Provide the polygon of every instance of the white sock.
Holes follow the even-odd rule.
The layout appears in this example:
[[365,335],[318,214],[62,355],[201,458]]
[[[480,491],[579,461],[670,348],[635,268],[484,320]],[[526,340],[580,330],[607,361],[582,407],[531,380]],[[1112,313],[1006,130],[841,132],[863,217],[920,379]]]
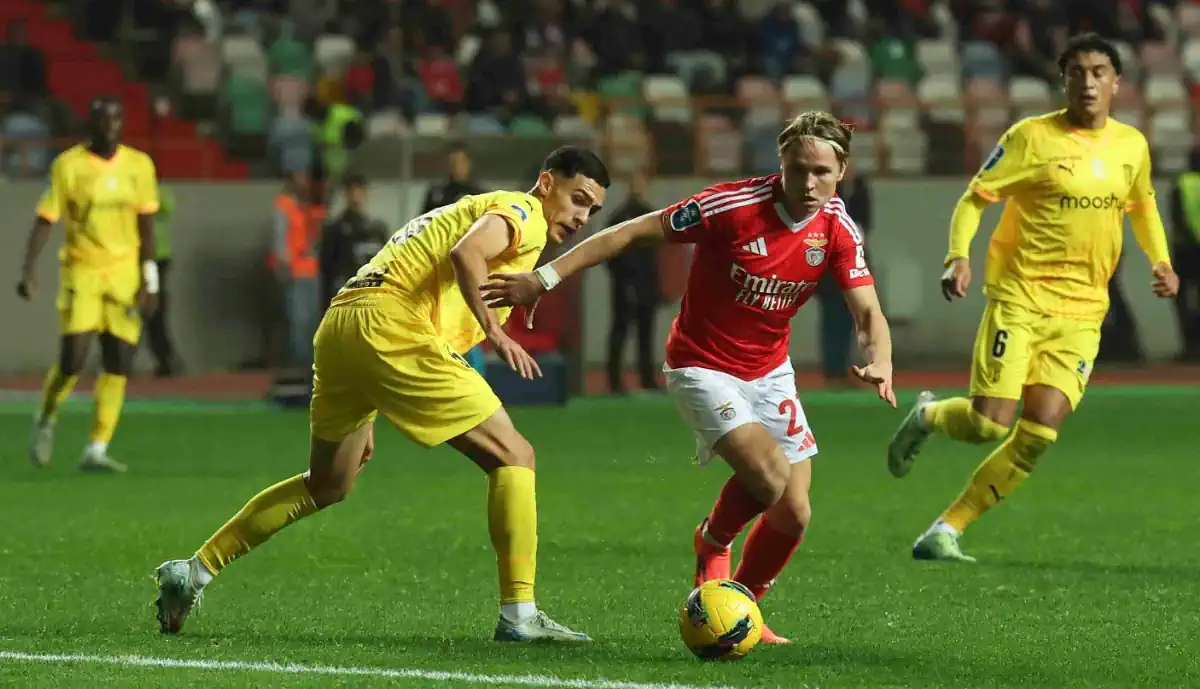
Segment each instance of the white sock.
[[501,615],[507,620],[511,622],[519,622],[533,616],[537,613],[537,608],[535,602],[517,602],[515,603],[507,603],[501,605]]
[[87,454],[95,456],[101,456],[105,455],[108,446],[108,442],[96,441],[91,441],[87,447]]
[[940,517],[930,527],[929,532],[940,532],[949,533],[956,536],[960,535],[957,529],[956,529],[947,523]]
[[198,557],[193,556],[189,561],[192,576],[197,584],[202,588],[211,582],[216,576],[200,561]]
[[732,543],[720,543],[710,534],[707,521],[706,519],[701,531],[701,535],[703,540],[711,545],[722,548],[729,548]]

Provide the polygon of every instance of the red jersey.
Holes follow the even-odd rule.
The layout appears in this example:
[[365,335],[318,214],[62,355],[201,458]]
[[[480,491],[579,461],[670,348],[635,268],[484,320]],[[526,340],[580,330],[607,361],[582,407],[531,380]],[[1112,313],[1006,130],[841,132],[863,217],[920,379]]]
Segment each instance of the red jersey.
[[791,319],[815,291],[819,280],[830,269],[843,291],[874,283],[864,256],[863,236],[836,195],[811,217],[797,221],[787,215],[779,174],[714,185],[661,211],[661,221],[667,242],[695,244],[690,273],[680,312],[673,324],[666,347],[666,361],[671,368],[698,367],[720,371],[747,380],[758,379],[787,361]]

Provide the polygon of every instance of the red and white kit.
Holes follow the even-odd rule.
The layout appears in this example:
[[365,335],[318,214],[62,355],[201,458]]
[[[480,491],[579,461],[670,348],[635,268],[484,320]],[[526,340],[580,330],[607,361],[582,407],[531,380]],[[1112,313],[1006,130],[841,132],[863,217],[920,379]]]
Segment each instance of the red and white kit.
[[665,370],[668,389],[682,415],[696,435],[701,465],[711,459],[713,445],[726,433],[746,423],[759,422],[773,434],[793,464],[817,454],[816,443],[799,400],[788,352],[791,319],[815,291],[819,280],[830,269],[843,291],[874,283],[865,259],[862,234],[848,215],[843,201],[835,196],[816,213],[800,221],[790,218],[784,206],[779,174],[714,185],[665,209],[660,216],[667,242],[695,244],[691,270],[681,309],[667,341]]

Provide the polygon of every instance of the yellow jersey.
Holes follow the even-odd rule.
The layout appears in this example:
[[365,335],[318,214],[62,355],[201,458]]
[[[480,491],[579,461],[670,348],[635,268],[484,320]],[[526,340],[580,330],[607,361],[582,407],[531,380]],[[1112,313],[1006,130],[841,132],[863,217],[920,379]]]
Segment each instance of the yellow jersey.
[[[509,248],[488,263],[489,272],[527,272],[533,269],[547,241],[548,228],[540,200],[525,192],[498,191],[489,193],[465,196],[455,203],[437,208],[413,219],[396,232],[379,252],[348,281],[333,301],[333,305],[351,302],[365,295],[385,293],[396,296],[410,316],[431,322],[436,332],[457,352],[464,353],[484,339],[483,331],[459,289],[449,254],[477,220],[486,215],[495,215],[504,219],[513,231]],[[495,313],[502,324],[506,321],[512,308],[503,308]]]
[[[1065,109],[1021,120],[1007,131],[971,183],[972,192],[991,202],[1007,200],[988,249],[984,291],[991,299],[1015,303],[1051,316],[1101,321],[1108,310],[1108,286],[1121,253],[1125,212],[1134,213],[1134,231],[1152,263],[1169,262],[1164,229],[1157,208],[1151,177],[1150,151],[1145,137],[1135,128],[1108,118],[1104,127],[1092,130],[1075,128],[1068,122]],[[952,237],[949,258],[968,255],[966,245],[970,238]]]
[[105,159],[89,151],[82,143],[59,154],[52,162],[49,185],[41,197],[36,210],[37,215],[51,223],[64,222],[65,240],[58,257],[64,267],[107,268],[131,261],[136,267],[140,246],[137,219],[138,215],[154,215],[159,209],[159,194],[154,163],[148,155],[131,147],[119,146],[111,159]]

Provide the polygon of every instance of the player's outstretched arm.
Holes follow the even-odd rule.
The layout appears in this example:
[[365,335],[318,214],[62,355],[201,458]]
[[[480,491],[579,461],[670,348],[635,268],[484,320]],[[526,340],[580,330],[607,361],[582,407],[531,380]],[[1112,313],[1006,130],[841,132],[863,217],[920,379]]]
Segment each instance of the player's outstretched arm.
[[459,288],[472,313],[480,324],[487,339],[506,362],[524,378],[531,379],[541,376],[540,368],[534,359],[517,343],[506,334],[499,320],[485,302],[479,286],[486,281],[488,274],[488,262],[510,248],[516,236],[515,230],[500,215],[488,214],[480,218],[449,253]]
[[53,223],[39,214],[35,219],[28,237],[17,291],[20,297],[27,300],[32,299],[37,290],[36,269],[36,263],[49,238]]
[[880,398],[890,404],[894,409],[897,405],[893,385],[892,348],[889,326],[881,308],[877,293],[873,285],[865,285],[848,290],[843,294],[856,326],[858,344],[867,362],[864,367],[852,366],[852,372],[863,381],[875,385]]
[[989,201],[969,189],[960,199],[956,205],[952,216],[948,251],[944,261],[945,271],[941,278],[941,287],[944,298],[948,301],[965,297],[971,281],[969,258],[970,244],[978,230],[984,209],[989,205]]
[[661,219],[661,211],[655,211],[603,230],[586,239],[561,257],[531,273],[517,274],[495,274],[488,276],[490,281],[480,287],[483,299],[488,306],[495,308],[520,305],[533,306],[544,293],[569,276],[613,258],[635,243],[642,244],[664,240]]
[[1132,204],[1128,210],[1136,240],[1151,262],[1153,276],[1151,286],[1155,294],[1160,297],[1173,297],[1178,293],[1179,279],[1172,267],[1164,225],[1157,204],[1151,180],[1148,148],[1138,179],[1136,179],[1131,197]]

